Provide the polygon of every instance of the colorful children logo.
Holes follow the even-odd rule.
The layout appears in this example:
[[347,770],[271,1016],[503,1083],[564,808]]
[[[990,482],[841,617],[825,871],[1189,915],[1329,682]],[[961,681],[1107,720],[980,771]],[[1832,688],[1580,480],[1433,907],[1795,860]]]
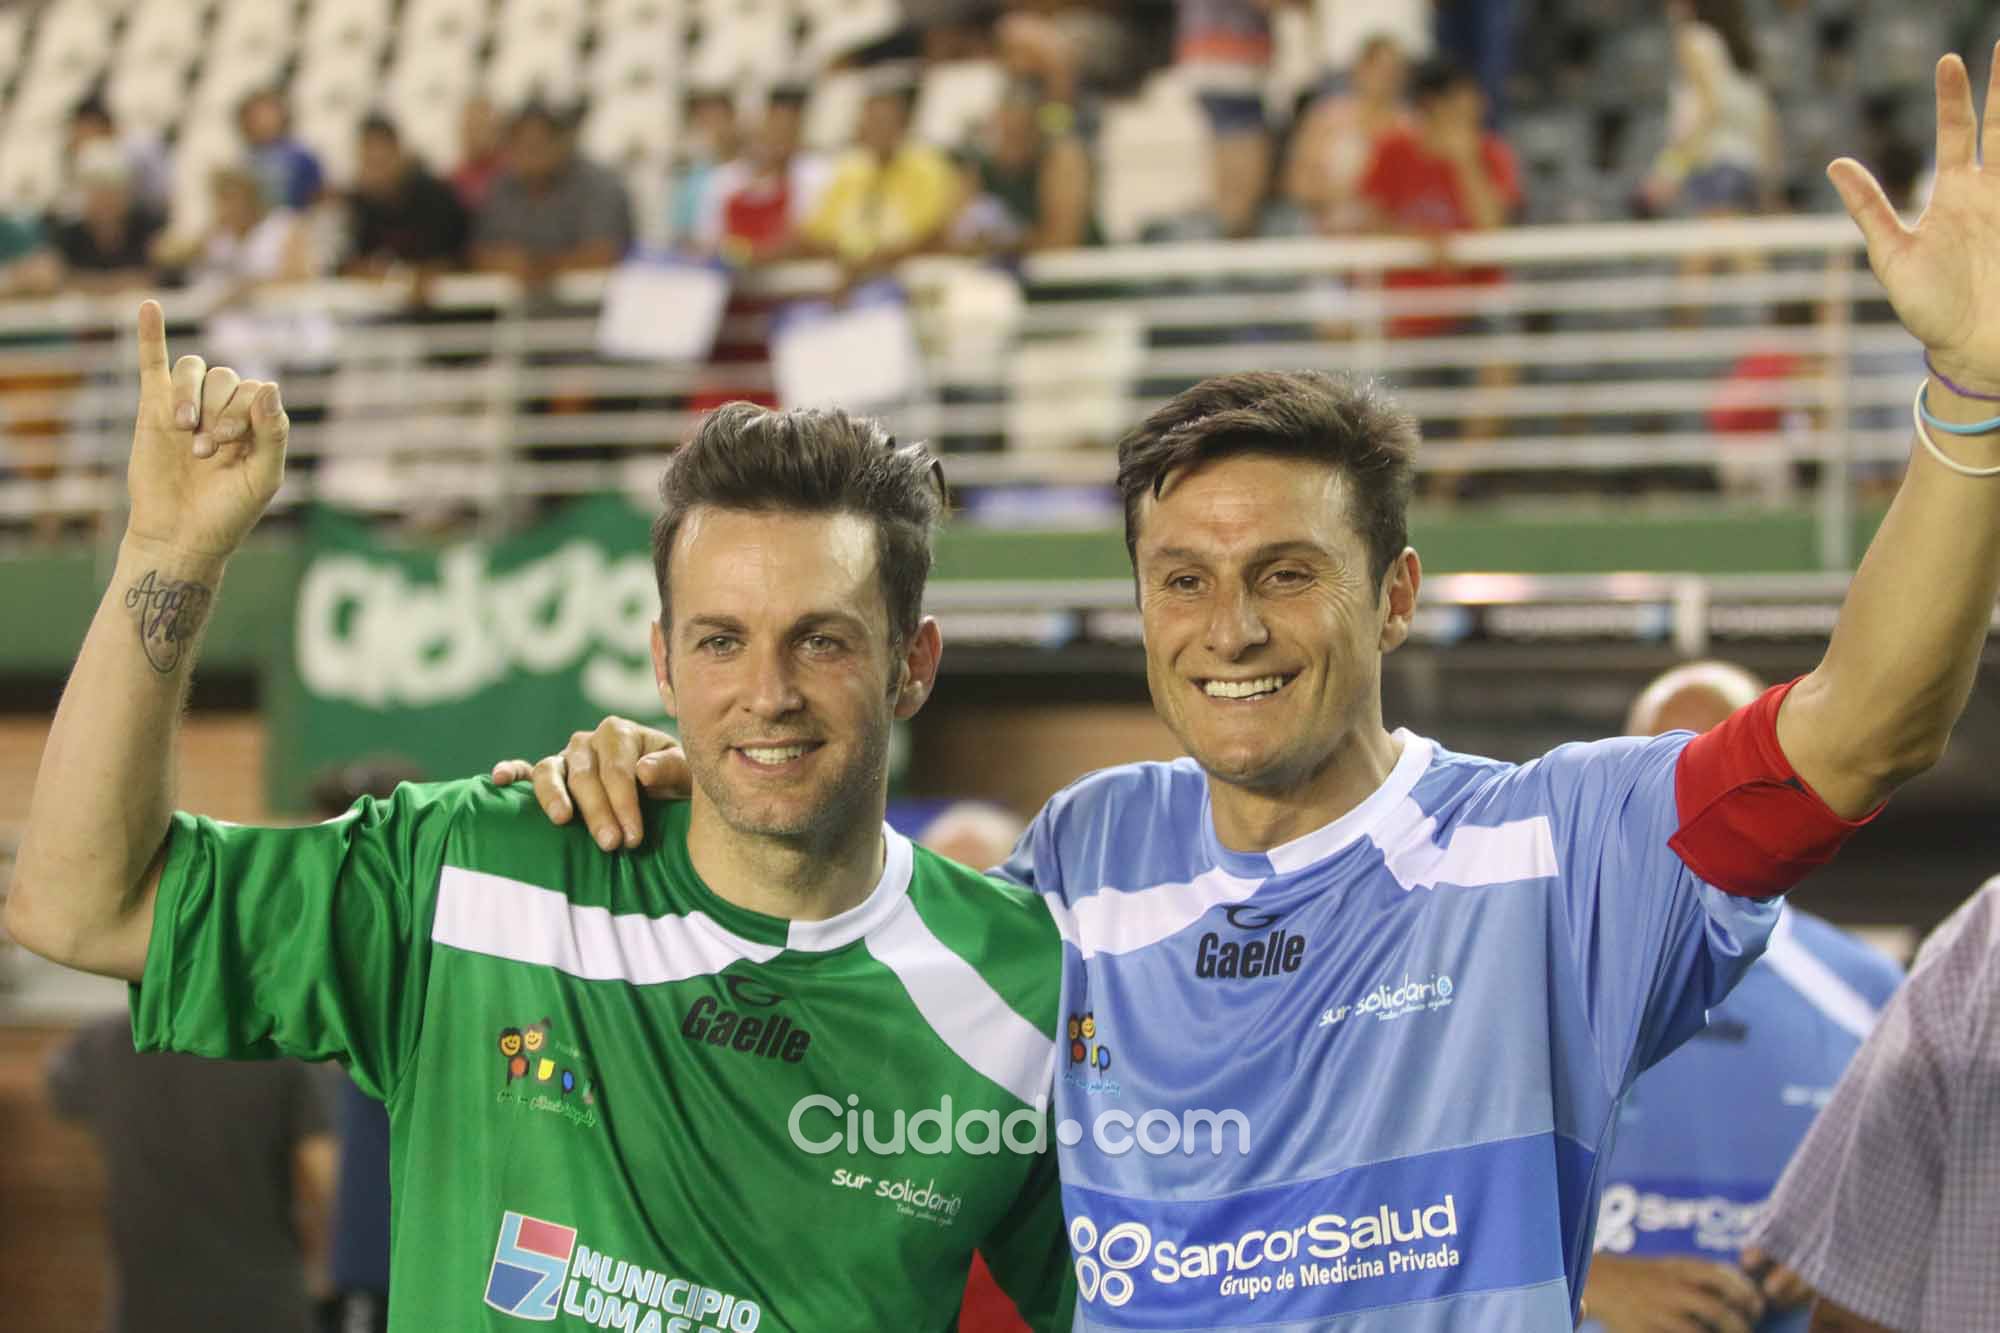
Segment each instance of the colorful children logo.
[[[551,1020],[546,1017],[526,1027],[507,1027],[500,1030],[497,1044],[505,1067],[503,1090],[519,1081],[542,1086],[540,1090],[557,1092],[564,1101],[579,1087],[579,1077],[573,1068],[558,1062],[558,1051],[553,1041]],[[586,1106],[595,1102],[594,1087],[586,1081],[583,1085],[582,1100]],[[570,1046],[567,1053],[581,1055],[577,1048]]]
[[1081,1014],[1069,1014],[1067,1025],[1069,1041],[1069,1064],[1081,1065],[1100,1073],[1108,1069],[1112,1061],[1112,1054],[1107,1047],[1096,1041],[1097,1032],[1093,1012],[1087,1011]]

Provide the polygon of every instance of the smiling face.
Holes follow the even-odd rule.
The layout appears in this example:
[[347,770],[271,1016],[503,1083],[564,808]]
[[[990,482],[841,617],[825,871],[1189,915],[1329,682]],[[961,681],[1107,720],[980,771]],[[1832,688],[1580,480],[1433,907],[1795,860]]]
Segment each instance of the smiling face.
[[1300,791],[1324,773],[1363,727],[1380,727],[1380,657],[1403,640],[1414,604],[1417,572],[1413,554],[1392,564],[1386,597],[1372,576],[1368,543],[1351,523],[1347,480],[1337,468],[1310,460],[1247,453],[1222,456],[1169,475],[1159,497],[1143,500],[1134,560],[1145,635],[1149,687],[1159,715],[1214,781],[1270,795]]
[[879,825],[886,796],[890,724],[917,711],[935,675],[938,647],[936,624],[927,620],[900,654],[892,643],[874,525],[861,515],[698,508],[689,513],[676,534],[669,569],[672,624],[654,634],[655,663],[667,708],[677,717],[692,776],[695,819],[716,816],[737,835],[815,843]]

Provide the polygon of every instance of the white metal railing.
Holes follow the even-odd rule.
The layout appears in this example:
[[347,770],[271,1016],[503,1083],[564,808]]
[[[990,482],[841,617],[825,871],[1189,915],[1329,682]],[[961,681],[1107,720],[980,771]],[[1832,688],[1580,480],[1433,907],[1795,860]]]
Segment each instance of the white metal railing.
[[[1455,237],[1444,248],[1454,262],[1505,271],[1495,284],[1400,287],[1389,274],[1432,261],[1430,245],[1406,239],[1292,240],[1082,250],[1033,256],[1020,269],[1021,290],[970,261],[927,259],[903,267],[926,361],[926,391],[884,414],[896,432],[940,445],[960,486],[1108,484],[1115,436],[1171,394],[1205,376],[1250,368],[1330,368],[1386,376],[1431,434],[1420,467],[1448,478],[1503,472],[1513,492],[1547,488],[1555,477],[1681,472],[1764,501],[1791,494],[1804,465],[1815,465],[1828,564],[1845,562],[1846,509],[1858,463],[1885,472],[1903,459],[1919,350],[1894,322],[1846,218],[1814,217],[1742,222],[1530,228]],[[165,294],[174,346],[281,378],[295,423],[293,471],[278,505],[318,498],[387,512],[453,506],[504,517],[524,498],[621,488],[650,493],[662,447],[686,434],[705,403],[771,391],[771,369],[756,351],[771,310],[787,297],[825,294],[837,275],[823,265],[791,265],[747,278],[720,340],[741,359],[705,365],[613,364],[593,353],[604,274],[574,274],[537,300],[504,278],[463,275],[438,282],[420,313],[397,287],[342,281],[261,292],[243,309],[203,309],[194,293]],[[129,328],[135,296],[0,304],[0,519],[11,527],[116,510],[134,393]],[[1717,435],[1709,422],[1725,394],[1741,429]]]

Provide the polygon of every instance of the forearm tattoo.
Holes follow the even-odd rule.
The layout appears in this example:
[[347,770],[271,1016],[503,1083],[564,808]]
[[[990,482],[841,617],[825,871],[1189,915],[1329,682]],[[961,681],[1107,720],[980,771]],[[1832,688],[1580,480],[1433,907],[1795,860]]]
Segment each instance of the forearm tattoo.
[[201,629],[212,600],[212,588],[196,582],[161,578],[157,571],[148,571],[125,593],[125,605],[135,613],[142,645],[152,668],[162,676],[174,672]]

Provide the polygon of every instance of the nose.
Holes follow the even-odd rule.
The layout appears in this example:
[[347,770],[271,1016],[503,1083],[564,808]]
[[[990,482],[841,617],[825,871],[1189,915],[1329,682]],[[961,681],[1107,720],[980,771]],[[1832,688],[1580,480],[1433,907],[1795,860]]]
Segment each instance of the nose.
[[777,720],[803,709],[804,700],[796,685],[791,657],[782,643],[773,643],[754,653],[746,705],[760,719]]
[[1268,632],[1257,612],[1254,600],[1246,589],[1239,586],[1227,586],[1217,592],[1208,625],[1207,648],[1222,660],[1234,660],[1268,640]]

